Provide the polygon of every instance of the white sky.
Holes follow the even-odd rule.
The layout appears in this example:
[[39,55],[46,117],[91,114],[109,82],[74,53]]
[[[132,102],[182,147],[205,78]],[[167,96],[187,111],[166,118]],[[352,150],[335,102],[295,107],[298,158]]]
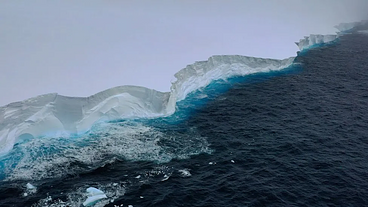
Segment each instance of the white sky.
[[364,19],[368,9],[368,0],[223,0],[141,1],[111,0],[101,1],[87,0],[73,1],[69,0],[59,1],[37,0],[33,1],[4,0],[0,1],[0,106],[42,94],[55,92],[69,96],[88,96],[117,85],[138,85],[162,91],[169,91],[173,74],[188,65],[200,60],[206,60],[213,55],[229,55],[233,54],[284,59],[295,55],[298,48],[294,43],[304,36],[313,33],[327,34],[336,32],[333,26],[341,22],[349,22]]

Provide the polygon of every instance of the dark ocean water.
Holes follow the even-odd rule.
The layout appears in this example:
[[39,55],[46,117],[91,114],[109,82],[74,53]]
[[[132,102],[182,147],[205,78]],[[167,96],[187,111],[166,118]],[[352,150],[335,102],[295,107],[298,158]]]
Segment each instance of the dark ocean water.
[[[104,201],[107,206],[177,206],[349,206],[368,206],[368,36],[361,34],[344,35],[335,44],[312,49],[299,55],[295,60],[297,64],[283,71],[235,78],[228,81],[218,81],[201,91],[196,92],[180,103],[178,112],[172,117],[151,120],[123,121],[110,122],[108,126],[119,132],[129,125],[133,130],[140,129],[139,134],[125,134],[141,141],[133,144],[129,138],[124,144],[110,138],[119,135],[112,133],[96,131],[77,146],[84,145],[79,150],[92,149],[88,155],[95,157],[90,164],[74,158],[67,161],[53,162],[63,156],[74,156],[76,152],[69,154],[59,149],[52,151],[42,141],[43,153],[55,154],[62,152],[60,156],[50,156],[45,160],[34,162],[47,167],[29,171],[20,171],[26,167],[17,169],[18,175],[0,182],[0,206],[79,206],[86,198],[84,191],[89,185],[105,191],[109,198]],[[109,140],[105,147],[114,145],[126,147],[122,154],[110,150],[102,153],[100,148],[95,147],[105,140]],[[37,192],[26,191],[25,185],[28,181],[37,186]],[[25,173],[31,173],[30,180],[22,177]],[[14,148],[26,147],[20,144]]]

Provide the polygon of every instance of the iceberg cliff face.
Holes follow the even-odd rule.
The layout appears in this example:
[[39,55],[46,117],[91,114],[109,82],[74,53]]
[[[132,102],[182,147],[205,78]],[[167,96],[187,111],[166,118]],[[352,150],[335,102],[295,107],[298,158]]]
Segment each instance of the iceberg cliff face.
[[274,71],[283,69],[289,67],[294,61],[295,57],[292,57],[282,60],[259,58],[235,55],[224,55],[220,56],[212,56],[206,61],[200,61],[186,67],[175,74],[177,81],[172,84],[168,110],[172,114],[175,110],[175,103],[184,99],[191,92],[199,89],[208,85],[214,80],[225,79],[236,76],[242,76],[254,73]]
[[335,40],[338,38],[338,35],[317,35],[311,34],[313,35],[307,36],[303,39],[302,39],[298,42],[296,42],[297,46],[298,46],[300,51],[302,51],[306,49],[308,49],[316,45],[324,44],[333,42]]
[[7,153],[20,138],[31,138],[51,134],[57,136],[75,134],[80,134],[89,130],[92,125],[97,122],[124,118],[151,117],[160,116],[165,113],[169,93],[164,93],[142,87],[132,86],[122,86],[113,88],[107,90],[86,98],[76,97],[68,97],[55,94],[48,94],[25,100],[25,101],[13,103],[0,108],[0,154]]
[[345,23],[341,23],[338,25],[334,27],[339,30],[336,34],[325,35],[317,34],[312,34],[301,39],[296,44],[299,48],[300,51],[302,51],[313,47],[322,44],[326,44],[331,43],[337,39],[342,35],[355,32],[360,33],[364,33],[364,31],[367,31],[368,27],[368,20],[364,20],[359,22]]
[[208,85],[215,80],[261,72],[266,72],[286,68],[293,63],[294,57],[282,60],[267,59],[233,55],[227,56],[214,56],[205,61],[200,61],[186,67],[175,74],[176,80],[171,87],[171,92],[161,92],[137,86],[122,86],[109,89],[88,97],[68,97],[55,94],[48,94],[39,96],[20,102],[12,103],[6,106],[0,108],[0,155],[3,155],[10,151],[19,140],[48,135],[57,136],[64,136],[84,133],[90,129],[92,125],[98,122],[134,118],[151,118],[163,116],[168,116],[174,113],[176,109],[176,103],[186,98],[187,95],[192,92]]

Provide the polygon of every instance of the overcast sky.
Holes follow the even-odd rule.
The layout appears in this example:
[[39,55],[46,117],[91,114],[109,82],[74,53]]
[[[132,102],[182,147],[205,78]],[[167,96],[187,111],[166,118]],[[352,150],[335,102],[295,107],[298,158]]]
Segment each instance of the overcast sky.
[[102,1],[83,0],[77,1],[67,0],[63,1],[33,0],[35,1],[1,0],[0,8],[0,106],[42,94],[55,92],[69,96],[88,96],[111,87],[122,85],[138,85],[168,92],[175,72],[196,61],[206,60],[213,55],[229,55],[233,54],[280,59],[295,56],[298,47],[293,43],[304,36],[313,33],[328,34],[337,31],[332,27],[341,22],[349,22],[363,19],[368,9],[368,0],[247,0],[231,1],[227,0],[137,1],[114,0]]

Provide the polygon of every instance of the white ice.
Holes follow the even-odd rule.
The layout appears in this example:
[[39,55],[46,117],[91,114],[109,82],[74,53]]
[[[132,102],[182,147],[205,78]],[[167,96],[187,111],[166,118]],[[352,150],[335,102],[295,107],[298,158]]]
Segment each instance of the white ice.
[[93,187],[88,187],[86,191],[87,191],[88,197],[84,203],[83,201],[83,205],[86,206],[91,206],[95,204],[99,200],[107,198],[107,197],[104,192],[98,189]]
[[339,36],[337,35],[317,35],[311,34],[310,36],[306,36],[304,39],[300,39],[300,41],[296,43],[300,50],[301,51],[312,47],[316,45],[321,44],[329,43],[335,40]]
[[36,188],[36,187],[29,183],[27,183],[26,186],[28,190],[35,190]]
[[312,34],[301,39],[297,42],[296,43],[299,48],[300,52],[306,49],[308,49],[316,45],[321,44],[331,43],[342,35],[356,31],[363,30],[360,28],[364,28],[367,29],[368,25],[368,21],[364,20],[359,22],[345,23],[341,23],[334,27],[338,30],[337,34],[322,35],[320,34]]
[[[207,61],[200,61],[190,65],[176,73],[171,88],[171,92],[161,92],[151,89],[135,86],[121,86],[109,89],[88,97],[68,97],[56,94],[47,94],[28,99],[20,102],[12,103],[0,108],[0,156],[8,153],[19,140],[43,136],[67,136],[71,134],[82,134],[88,131],[95,123],[120,119],[145,118],[151,118],[164,116],[168,116],[174,113],[176,109],[176,103],[186,98],[188,94],[201,88],[205,87],[215,80],[224,79],[235,76],[242,76],[254,73],[274,71],[283,69],[288,67],[293,63],[295,56],[282,60],[259,58],[236,55],[218,55],[210,57]],[[340,36],[335,34],[329,35],[312,35],[308,36],[296,43],[301,51],[309,48],[317,44],[326,43],[330,43]],[[342,24],[335,26],[342,32],[357,28],[364,31],[368,25],[367,21]]]
[[176,103],[186,98],[189,93],[199,89],[205,87],[215,80],[261,72],[266,72],[280,70],[289,66],[293,63],[294,57],[289,58],[282,60],[259,58],[235,55],[212,56],[206,61],[200,61],[186,67],[175,74],[176,81],[172,83],[171,92],[161,92],[142,87],[134,86],[121,86],[109,89],[88,97],[68,97],[55,94],[47,94],[28,99],[21,102],[12,103],[0,108],[0,156],[8,153],[19,140],[43,136],[67,136],[73,134],[82,134],[88,131],[95,123],[120,119],[145,118],[151,118],[164,116],[168,116],[174,113],[176,109]]

